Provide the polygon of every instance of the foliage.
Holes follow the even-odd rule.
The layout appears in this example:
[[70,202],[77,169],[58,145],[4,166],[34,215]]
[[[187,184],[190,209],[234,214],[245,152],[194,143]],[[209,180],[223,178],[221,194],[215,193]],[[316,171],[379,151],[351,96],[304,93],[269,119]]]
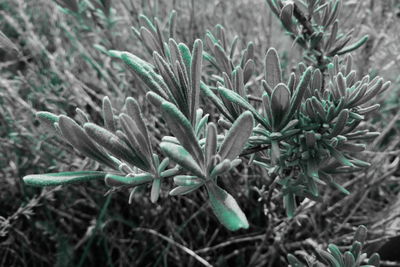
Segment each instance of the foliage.
[[[366,239],[367,229],[363,226],[359,226],[355,234],[353,243],[350,248],[350,249],[342,253],[338,246],[334,244],[329,244],[327,251],[318,251],[320,258],[330,267],[361,267],[359,266],[368,267],[380,267],[380,259],[379,254],[375,253],[369,258],[366,265],[363,265],[363,263],[367,258],[367,254],[362,252],[363,245]],[[292,267],[300,267],[305,266],[298,258],[291,254],[288,254],[288,261]],[[321,262],[307,260],[307,266],[311,267],[324,266]]]
[[[350,30],[350,22],[338,23],[339,13],[349,13],[354,4],[346,1],[267,1],[267,5],[297,46],[270,48],[271,23],[268,32],[254,34],[266,21],[255,22],[260,15],[245,15],[246,26],[255,23],[258,27],[245,29],[231,36],[232,29],[239,29],[241,19],[225,22],[225,16],[216,14],[200,20],[205,5],[178,3],[178,12],[166,13],[172,6],[157,1],[136,9],[136,3],[112,3],[108,1],[61,1],[50,23],[39,23],[43,20],[28,10],[31,5],[19,0],[8,5],[2,13],[7,26],[0,38],[1,46],[13,60],[4,64],[20,64],[18,72],[8,68],[2,76],[2,133],[5,143],[2,153],[4,170],[34,186],[53,186],[86,181],[92,186],[71,188],[55,195],[57,199],[66,197],[73,203],[86,203],[94,213],[81,219],[80,212],[54,202],[54,195],[41,194],[41,198],[29,200],[31,194],[37,190],[20,186],[26,201],[16,213],[4,218],[3,236],[20,236],[20,232],[12,232],[13,226],[31,230],[33,235],[46,232],[56,245],[60,255],[58,262],[63,262],[62,255],[81,265],[90,260],[93,265],[95,243],[100,244],[110,253],[105,256],[109,265],[131,261],[128,256],[119,256],[126,227],[138,235],[129,239],[146,239],[141,248],[155,247],[147,255],[159,255],[155,264],[175,264],[173,259],[191,259],[208,266],[207,259],[219,266],[226,264],[216,256],[230,245],[240,251],[226,258],[230,265],[283,264],[286,252],[303,250],[312,251],[302,245],[306,238],[322,243],[348,232],[343,230],[364,223],[371,225],[375,237],[381,224],[365,218],[366,212],[377,212],[398,191],[391,174],[395,173],[396,158],[373,155],[366,145],[370,143],[378,149],[389,149],[389,156],[396,145],[389,139],[397,133],[393,123],[384,128],[383,135],[372,142],[386,121],[371,121],[372,114],[386,119],[392,117],[385,104],[383,113],[378,113],[380,96],[386,94],[390,84],[373,72],[367,73],[369,63],[360,67],[360,58],[375,39],[364,37],[353,43],[350,39],[363,34]],[[70,228],[78,223],[89,227],[83,240],[80,232],[63,239],[64,229],[55,221],[21,224],[40,200],[45,207],[36,208],[37,218],[67,218]],[[257,4],[244,5],[237,2],[214,7],[232,13],[234,9],[259,12]],[[235,236],[217,226],[213,217],[200,216],[209,205],[218,220],[227,230],[249,229]],[[91,180],[104,180],[109,189],[114,199],[101,200],[101,187]],[[322,251],[321,256],[337,266],[332,256],[341,264],[336,247],[329,245],[329,256]],[[154,261],[131,248],[127,248],[137,264]],[[121,216],[126,192],[132,207]],[[219,24],[200,40],[202,33],[216,20]],[[34,113],[46,131],[39,130],[33,118]],[[131,38],[125,24],[134,24]],[[297,50],[302,54],[304,62],[296,61]],[[23,117],[15,121],[17,110],[23,111]],[[54,4],[47,4],[43,10],[51,12]],[[167,247],[160,246],[157,237],[167,242]],[[290,264],[302,264],[289,255]],[[272,36],[275,46],[283,39]],[[78,252],[68,243],[77,241]],[[71,146],[84,157],[73,155]],[[364,265],[364,257],[353,257]],[[251,242],[251,246],[240,246],[241,242]],[[81,259],[68,256],[81,253]],[[11,147],[19,149],[15,156]],[[389,76],[378,71],[386,80]],[[5,245],[11,249],[19,245]]]

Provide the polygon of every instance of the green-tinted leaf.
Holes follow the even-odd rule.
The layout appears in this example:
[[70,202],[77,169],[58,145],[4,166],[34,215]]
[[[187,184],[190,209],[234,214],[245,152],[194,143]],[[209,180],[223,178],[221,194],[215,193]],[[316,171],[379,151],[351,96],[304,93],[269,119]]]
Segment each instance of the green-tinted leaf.
[[[189,81],[188,74],[188,73],[190,70],[191,65],[192,57],[189,47],[187,46],[183,43],[179,43],[178,45],[178,49],[180,53],[182,60],[180,63],[183,73],[185,76],[185,80]],[[189,93],[187,92],[185,92],[185,96],[188,97]]]
[[200,89],[201,89],[203,94],[209,98],[218,109],[228,120],[233,121],[233,119],[227,108],[225,106],[223,102],[205,83],[201,82],[200,85]]
[[207,186],[211,206],[216,216],[222,225],[223,224],[228,230],[235,231],[241,229],[241,228],[248,229],[249,224],[245,215],[239,206],[234,198],[224,190],[215,184],[213,183]]
[[288,218],[293,218],[296,207],[295,197],[294,194],[290,193],[283,195],[284,204]]
[[163,152],[171,159],[184,168],[189,171],[193,174],[199,177],[204,178],[205,176],[201,168],[197,162],[196,162],[188,151],[182,147],[182,146],[166,142],[161,142],[160,147]]
[[300,80],[292,97],[290,107],[284,118],[282,122],[282,126],[283,126],[289,121],[293,118],[292,117],[298,109],[301,103],[302,99],[310,81],[312,72],[312,67],[310,67],[306,69],[306,70],[303,74]]
[[157,178],[159,179],[154,179],[152,185],[151,192],[151,196],[150,198],[152,203],[156,203],[160,195],[161,183],[161,179]]
[[84,182],[96,179],[103,179],[107,176],[105,172],[91,171],[78,171],[76,172],[66,172],[54,173],[40,174],[28,175],[23,178],[23,180],[27,185],[34,186],[54,186],[75,183]]
[[206,142],[204,147],[204,151],[207,170],[207,172],[209,171],[211,167],[210,165],[212,156],[216,154],[217,150],[217,129],[215,124],[213,123],[209,123],[207,127],[207,131]]
[[334,126],[332,131],[330,135],[330,137],[334,137],[340,134],[344,129],[348,120],[349,116],[349,110],[347,109],[343,109],[339,114],[337,121]]
[[54,133],[56,133],[56,128],[54,127],[54,123],[58,123],[60,117],[52,113],[44,111],[41,111],[36,113],[36,116],[38,119],[46,128],[47,129]]
[[126,108],[128,114],[134,121],[141,135],[141,140],[144,142],[143,145],[146,145],[148,153],[153,154],[150,142],[150,139],[146,125],[142,115],[140,107],[138,103],[134,98],[130,97],[128,97],[125,102]]
[[110,131],[115,133],[116,129],[113,111],[110,99],[107,96],[103,98],[102,107],[102,113],[104,121],[104,123],[105,127]]
[[160,107],[162,104],[162,103],[167,101],[167,100],[154,92],[150,92],[152,91],[148,92],[147,91],[146,96],[147,100],[156,107]]
[[289,107],[290,103],[290,92],[286,85],[282,83],[279,83],[274,89],[272,93],[271,100],[271,105],[272,117],[274,124],[274,130],[280,130],[275,127],[279,127],[280,124],[282,119],[286,113]]
[[92,141],[86,133],[81,126],[80,126],[74,121],[68,117],[61,115],[58,124],[62,134],[69,143],[75,148],[85,155],[89,157],[112,168],[118,168],[118,166],[115,161],[114,161],[103,151],[96,145]]
[[172,10],[170,14],[168,23],[169,27],[169,36],[170,38],[174,38],[175,34],[176,17],[177,12],[174,10]]
[[347,250],[344,254],[344,267],[354,267],[355,265],[355,259],[352,253],[348,251]]
[[126,185],[135,186],[151,182],[154,179],[151,173],[142,173],[134,176],[121,176],[112,174],[108,174],[105,178],[105,182],[108,186],[112,187],[113,186],[124,186]]
[[217,177],[219,175],[230,170],[231,168],[231,160],[227,159],[224,159],[224,160],[215,166],[212,170],[210,176],[211,179],[213,179]]
[[167,93],[164,89],[154,78],[156,74],[155,74],[153,70],[153,66],[146,62],[140,58],[130,53],[111,50],[109,52],[111,56],[116,57],[122,59],[147,86],[151,90],[155,92],[165,99],[169,98]]
[[294,33],[296,33],[296,28],[294,24],[293,23],[293,14],[294,4],[292,3],[288,3],[286,4],[285,4],[281,11],[280,15],[280,19],[283,25],[287,31]]
[[186,151],[188,151],[198,164],[202,167],[204,166],[204,156],[193,129],[192,126],[186,117],[179,110],[176,106],[168,102],[164,102],[162,105],[163,115],[166,121],[168,126],[174,135],[179,141]]
[[330,252],[334,257],[340,265],[339,265],[340,267],[344,266],[344,262],[343,259],[342,254],[337,246],[333,244],[329,244],[328,247],[328,249]]
[[224,140],[220,147],[218,152],[222,160],[227,159],[233,160],[239,155],[251,134],[253,130],[254,125],[254,121],[251,112],[246,111],[237,118],[237,120],[233,124],[231,128],[226,135]]
[[368,264],[373,266],[378,267],[380,266],[380,257],[378,253],[375,253],[369,258],[368,263]]
[[360,254],[362,246],[362,245],[363,244],[358,241],[354,241],[353,243],[350,251],[356,260],[357,260]]
[[84,128],[87,134],[100,145],[106,149],[112,154],[119,159],[127,162],[144,170],[148,168],[144,163],[140,156],[136,152],[131,149],[121,140],[114,134],[106,129],[99,126],[93,123],[85,123]]
[[318,251],[318,252],[323,259],[331,266],[329,267],[341,267],[340,263],[336,260],[334,256],[329,253],[325,251]]
[[234,92],[231,90],[225,88],[219,87],[218,90],[221,94],[224,97],[228,100],[240,106],[245,109],[250,111],[254,116],[255,119],[265,127],[268,129],[270,126],[266,120],[260,115],[254,107],[238,94]]
[[202,184],[195,184],[197,185],[183,186],[179,186],[175,188],[169,192],[169,195],[173,196],[184,195],[192,192],[196,190],[202,186]]
[[341,55],[347,53],[348,53],[357,49],[365,43],[366,43],[368,39],[368,35],[364,35],[360,40],[353,44],[346,47],[345,47],[336,53],[337,55]]
[[189,186],[196,185],[204,183],[204,180],[199,178],[196,176],[183,175],[179,175],[174,177],[174,183],[178,186]]
[[291,266],[292,267],[304,267],[304,266],[294,255],[290,254],[288,254],[287,257],[288,261]]
[[277,51],[273,48],[270,48],[267,52],[266,56],[265,57],[265,63],[264,61],[265,67],[265,79],[267,83],[271,88],[275,88],[275,86],[282,82],[282,77],[281,68]]
[[200,82],[202,70],[202,56],[203,46],[202,41],[198,39],[195,42],[193,47],[191,64],[190,73],[190,79],[191,83],[189,96],[190,96],[189,102],[191,117],[192,125],[194,125],[196,112],[199,106],[200,90]]
[[149,150],[146,139],[142,135],[135,121],[129,116],[123,113],[119,115],[120,122],[128,140],[128,142],[134,150],[136,154],[140,157],[147,167],[146,171],[151,168],[153,160],[151,151]]

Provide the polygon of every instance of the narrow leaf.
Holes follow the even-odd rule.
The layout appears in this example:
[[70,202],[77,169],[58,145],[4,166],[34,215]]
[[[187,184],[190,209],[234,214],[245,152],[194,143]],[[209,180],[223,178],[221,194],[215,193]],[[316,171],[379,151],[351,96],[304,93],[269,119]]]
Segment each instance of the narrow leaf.
[[205,176],[201,168],[188,151],[184,148],[182,146],[166,142],[161,142],[160,147],[163,152],[171,159],[178,164],[195,175],[199,177],[204,178]]
[[250,111],[246,111],[238,117],[238,118],[233,124],[231,128],[226,135],[224,140],[220,147],[219,152],[222,160],[227,159],[233,160],[239,155],[251,134],[253,130],[254,124],[253,116]]
[[228,193],[217,185],[213,183],[207,186],[210,202],[212,208],[218,220],[228,229],[232,231],[238,230],[242,228],[247,230],[249,228],[249,224],[245,215],[239,206],[234,198]]
[[95,141],[100,145],[106,149],[112,154],[119,159],[128,162],[128,163],[138,167],[143,170],[147,170],[149,166],[146,166],[142,160],[135,151],[134,151],[127,145],[116,135],[106,129],[99,126],[93,123],[85,123],[84,128],[87,134]]
[[92,141],[81,126],[78,125],[75,121],[68,117],[60,115],[58,124],[62,134],[69,143],[75,148],[86,156],[91,158],[112,168],[118,168],[118,166],[115,161],[114,161],[102,150],[96,145]]
[[196,137],[194,130],[192,126],[188,120],[179,110],[176,106],[168,102],[164,102],[162,105],[163,115],[166,121],[168,126],[176,138],[178,139],[181,144],[190,154],[201,167],[204,166],[204,156]]
[[193,47],[191,65],[190,72],[191,80],[190,78],[191,84],[190,88],[191,88],[189,96],[190,96],[189,104],[190,108],[191,118],[192,125],[194,125],[196,112],[199,106],[200,88],[200,82],[202,70],[201,71],[202,65],[202,57],[203,45],[202,41],[198,39],[195,42]]
[[78,171],[76,172],[66,172],[54,173],[40,174],[28,175],[23,178],[23,180],[27,185],[32,186],[54,186],[75,183],[84,182],[96,179],[104,179],[106,175],[106,172],[92,171]]
[[192,192],[196,190],[202,186],[202,184],[198,184],[194,185],[184,186],[179,186],[175,188],[169,192],[169,195],[173,196],[184,195]]
[[104,124],[107,129],[112,132],[115,132],[116,130],[115,122],[114,117],[112,106],[110,99],[107,96],[103,98],[102,107],[102,113],[104,120]]
[[116,186],[123,186],[127,185],[134,186],[140,185],[151,182],[154,178],[153,177],[150,173],[142,173],[132,176],[121,176],[112,174],[108,174],[105,179],[105,181],[106,185],[111,187]]
[[270,48],[267,52],[264,62],[265,66],[265,79],[267,83],[271,88],[275,88],[275,86],[282,82],[282,76],[280,63],[279,58],[277,51],[273,48]]

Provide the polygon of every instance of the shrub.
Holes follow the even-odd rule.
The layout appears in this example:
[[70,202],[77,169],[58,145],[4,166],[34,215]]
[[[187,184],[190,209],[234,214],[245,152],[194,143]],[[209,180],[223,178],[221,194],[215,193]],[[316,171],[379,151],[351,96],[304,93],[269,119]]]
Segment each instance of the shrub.
[[[198,39],[192,43],[179,43],[175,37],[176,13],[171,13],[168,30],[163,29],[159,20],[139,15],[140,28],[132,30],[152,57],[149,61],[144,56],[114,49],[112,40],[95,46],[104,56],[116,58],[111,67],[121,70],[120,63],[124,63],[146,87],[146,99],[162,116],[166,130],[150,125],[141,110],[145,104],[132,97],[126,98],[124,106],[114,109],[108,97],[103,98],[102,109],[103,125],[78,108],[79,119],[43,111],[37,113],[37,118],[47,129],[66,141],[83,155],[102,164],[102,170],[94,170],[28,175],[24,177],[25,184],[37,186],[51,186],[93,180],[104,179],[111,192],[130,190],[129,203],[137,192],[150,187],[150,200],[155,204],[168,184],[169,195],[173,196],[189,194],[197,190],[205,190],[210,205],[219,222],[232,231],[249,228],[252,224],[238,204],[233,188],[227,187],[226,177],[245,168],[255,174],[255,183],[264,186],[257,190],[266,207],[266,214],[277,212],[271,198],[282,197],[288,219],[296,220],[296,215],[311,201],[323,203],[325,194],[333,194],[327,186],[346,194],[351,194],[337,179],[338,175],[358,172],[371,165],[360,158],[366,142],[376,137],[378,133],[362,125],[368,115],[379,109],[379,105],[370,102],[389,88],[390,84],[379,77],[359,77],[353,67],[353,58],[349,53],[360,47],[367,41],[367,36],[351,44],[351,33],[342,34],[337,18],[341,7],[341,1],[280,1],[268,0],[267,4],[279,19],[290,37],[303,53],[304,62],[299,62],[287,75],[277,50],[271,47],[265,54],[257,54],[254,43],[249,42],[242,51],[238,51],[239,38],[235,38],[230,42],[224,27],[217,25],[215,34],[208,30],[204,42]],[[113,28],[112,12],[106,4],[98,8],[101,27]],[[321,253],[333,266],[340,266],[342,257],[337,248],[330,245],[331,254]],[[64,11],[84,21],[90,20],[78,5],[72,5]],[[113,81],[89,58],[85,56],[103,78]],[[292,266],[301,266],[300,262],[290,255],[288,259]],[[352,251],[353,258],[360,263],[365,259]],[[351,259],[348,252],[344,259]],[[376,256],[370,261],[375,264]]]

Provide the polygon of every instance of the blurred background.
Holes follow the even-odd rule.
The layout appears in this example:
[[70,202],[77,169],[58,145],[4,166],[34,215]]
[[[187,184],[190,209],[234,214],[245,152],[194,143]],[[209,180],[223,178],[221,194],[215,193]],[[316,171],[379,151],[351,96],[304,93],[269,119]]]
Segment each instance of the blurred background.
[[[210,211],[201,192],[181,197],[167,197],[166,191],[157,204],[151,204],[147,191],[137,193],[132,204],[128,205],[128,192],[119,192],[105,196],[107,190],[102,182],[43,189],[26,187],[21,178],[27,174],[100,168],[97,164],[76,153],[69,145],[44,130],[35,119],[35,112],[43,110],[75,117],[75,109],[79,108],[89,113],[94,121],[100,121],[101,99],[108,95],[116,108],[121,108],[126,96],[133,96],[141,102],[150,127],[155,131],[167,133],[160,123],[159,114],[144,99],[144,86],[127,69],[96,49],[96,44],[111,49],[124,50],[150,60],[149,54],[132,32],[131,27],[139,25],[138,16],[143,13],[150,18],[156,17],[166,26],[171,10],[177,10],[176,39],[189,45],[197,38],[204,39],[206,30],[213,30],[218,23],[224,26],[229,41],[237,35],[241,38],[238,44],[242,50],[250,40],[255,44],[256,64],[260,70],[266,49],[273,47],[277,49],[287,73],[301,58],[301,53],[284,31],[264,0],[210,0],[198,1],[122,0],[118,1],[96,0],[0,0],[0,30],[12,41],[11,45],[0,41],[0,226],[0,266],[203,266],[192,253],[204,259],[214,266],[286,266],[285,254],[300,251],[307,255],[331,242],[346,247],[357,225],[364,224],[369,228],[368,252],[380,251],[384,266],[396,266],[400,244],[400,174],[399,170],[400,134],[400,0],[367,1],[345,0],[339,18],[343,31],[353,30],[355,39],[369,33],[368,42],[353,55],[358,76],[378,75],[392,82],[391,89],[380,98],[381,110],[370,117],[366,123],[383,134],[370,144],[362,157],[373,165],[361,173],[346,175],[337,179],[351,191],[351,196],[344,196],[332,191],[327,193],[323,203],[316,203],[306,225],[298,226],[295,221],[286,221],[283,208],[280,223],[268,225],[263,205],[257,192],[263,186],[254,175],[263,175],[261,170],[240,169],[228,183],[252,224],[248,231],[230,232],[220,226]],[[282,208],[280,197],[273,202]]]

